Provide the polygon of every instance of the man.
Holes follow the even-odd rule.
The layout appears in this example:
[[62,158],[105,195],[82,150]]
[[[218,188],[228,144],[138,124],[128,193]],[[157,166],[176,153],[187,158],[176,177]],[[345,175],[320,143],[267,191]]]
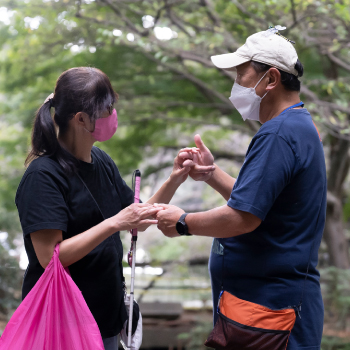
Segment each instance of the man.
[[[308,112],[299,98],[300,84],[298,79],[304,72],[291,41],[280,35],[276,27],[264,32],[257,33],[247,38],[246,43],[235,52],[212,57],[212,62],[220,69],[236,69],[237,75],[230,99],[244,119],[259,120],[263,125],[253,138],[246,154],[246,159],[236,180],[217,166],[212,173],[201,172],[201,166],[214,165],[214,160],[209,150],[196,134],[195,141],[198,149],[180,151],[176,161],[183,166],[191,166],[190,176],[196,180],[205,181],[228,201],[227,205],[204,212],[186,214],[182,209],[169,205],[157,214],[158,227],[167,237],[175,237],[186,234],[214,237],[209,265],[213,294],[213,304],[217,306],[220,290],[225,290],[239,298],[262,305],[274,310],[294,307],[298,315],[288,343],[287,350],[304,349],[316,350],[320,348],[323,325],[323,305],[319,282],[319,273],[316,269],[319,248],[325,221],[326,197],[326,174],[323,147],[316,128]],[[217,318],[216,307],[214,307],[214,322]]]

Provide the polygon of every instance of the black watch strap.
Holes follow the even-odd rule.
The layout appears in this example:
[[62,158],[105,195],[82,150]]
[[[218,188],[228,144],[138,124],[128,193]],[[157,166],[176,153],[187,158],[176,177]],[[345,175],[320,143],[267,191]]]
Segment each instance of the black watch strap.
[[183,213],[180,218],[176,224],[176,229],[179,234],[179,235],[186,236],[192,236],[188,231],[188,227],[185,221],[185,219],[188,214],[189,213]]

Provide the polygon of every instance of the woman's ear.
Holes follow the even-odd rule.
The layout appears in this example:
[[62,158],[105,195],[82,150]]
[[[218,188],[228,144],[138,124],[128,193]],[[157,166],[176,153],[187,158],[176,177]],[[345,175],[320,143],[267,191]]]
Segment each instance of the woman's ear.
[[74,117],[75,121],[79,124],[84,124],[85,126],[85,121],[84,114],[86,113],[82,112],[77,112],[79,113],[76,113]]
[[86,129],[91,132],[94,130],[94,123],[92,122],[87,114],[83,112],[77,112],[79,113],[75,114],[74,118],[73,118],[75,122],[78,126],[84,127]]
[[268,73],[268,78],[269,78],[267,87],[266,88],[267,91],[273,90],[275,88],[280,84],[281,80],[281,75],[277,68],[271,67]]

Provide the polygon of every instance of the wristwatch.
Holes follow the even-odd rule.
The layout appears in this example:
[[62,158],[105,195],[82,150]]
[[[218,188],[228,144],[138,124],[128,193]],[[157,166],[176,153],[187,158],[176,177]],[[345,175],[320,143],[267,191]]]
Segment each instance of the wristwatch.
[[179,235],[184,236],[191,236],[191,235],[188,231],[188,227],[185,221],[185,217],[189,214],[187,213],[183,213],[180,218],[176,224],[176,229],[179,234]]

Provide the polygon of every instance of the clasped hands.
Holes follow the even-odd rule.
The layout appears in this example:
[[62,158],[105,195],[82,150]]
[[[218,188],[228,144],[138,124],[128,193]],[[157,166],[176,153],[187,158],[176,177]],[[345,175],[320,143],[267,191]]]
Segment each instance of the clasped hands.
[[[174,160],[174,165],[172,173],[170,177],[170,181],[179,184],[183,183],[189,176],[196,181],[208,181],[212,176],[215,169],[214,158],[209,149],[205,145],[201,139],[200,135],[196,134],[194,138],[197,148],[185,148],[180,150]],[[180,217],[184,212],[182,209],[173,205],[159,204],[154,204],[154,207],[160,209],[153,217],[158,221],[157,225],[158,229],[162,231],[165,236],[170,237],[178,237],[179,235],[175,226]]]

